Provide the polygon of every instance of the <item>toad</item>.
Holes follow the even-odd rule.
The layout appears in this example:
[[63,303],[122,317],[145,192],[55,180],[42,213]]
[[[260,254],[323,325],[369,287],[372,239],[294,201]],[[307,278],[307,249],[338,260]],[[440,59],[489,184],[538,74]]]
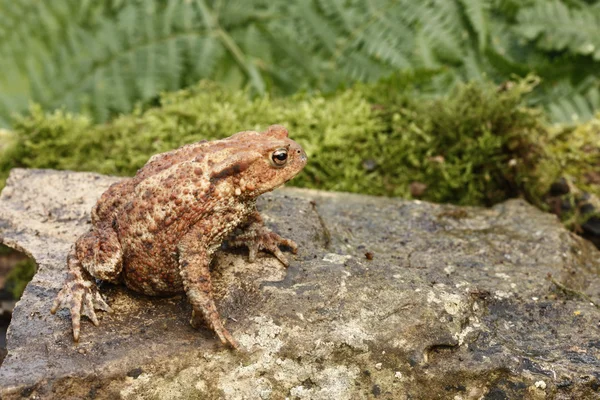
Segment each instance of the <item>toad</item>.
[[148,295],[162,296],[185,292],[193,308],[191,323],[195,328],[204,321],[216,334],[222,343],[238,348],[236,341],[223,325],[213,299],[209,267],[213,254],[227,237],[238,227],[242,232],[228,242],[232,246],[248,246],[250,262],[255,261],[258,250],[267,250],[287,266],[288,261],[278,246],[286,246],[296,253],[297,245],[292,241],[281,237],[266,227],[254,204],[257,197],[282,185],[300,172],[307,162],[307,157],[300,145],[288,138],[288,131],[281,125],[272,125],[264,132],[244,131],[222,140],[202,141],[168,152],[155,155],[133,177],[115,183],[104,192],[92,210],[92,228],[75,242],[67,257],[67,277],[52,306],[52,313],[63,307],[70,309],[74,341],[79,341],[81,315],[88,317],[97,326],[99,322],[95,310],[111,311],[95,285],[95,279],[124,284],[134,291]]

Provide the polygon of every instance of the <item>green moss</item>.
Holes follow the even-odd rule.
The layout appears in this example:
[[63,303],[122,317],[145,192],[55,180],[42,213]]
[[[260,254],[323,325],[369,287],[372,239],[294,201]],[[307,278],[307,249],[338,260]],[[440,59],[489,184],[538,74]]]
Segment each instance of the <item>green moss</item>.
[[11,254],[11,253],[15,252],[15,250],[11,248],[0,243],[0,256],[5,255]]
[[553,133],[548,145],[548,151],[552,154],[555,161],[554,167],[558,174],[568,177],[579,189],[600,197],[600,113],[596,117],[588,122],[578,126],[573,129],[567,129],[557,130]]
[[383,104],[379,109],[389,129],[379,137],[379,151],[377,162],[384,178],[384,184],[390,194],[408,197],[407,182],[414,181],[426,184],[427,188],[421,197],[427,200],[467,205],[494,204],[507,198],[522,195],[534,199],[544,190],[539,184],[541,178],[536,166],[544,156],[544,147],[539,145],[547,135],[544,118],[540,111],[523,106],[522,99],[537,83],[533,77],[499,88],[490,82],[474,82],[460,86],[446,96],[430,100],[414,99],[384,83],[369,92],[369,99],[378,104]]
[[600,114],[593,119],[574,128],[563,128],[553,129],[547,144],[547,150],[550,156],[545,159],[542,167],[547,171],[552,171],[551,175],[561,177],[569,188],[568,193],[555,196],[549,196],[547,200],[551,210],[558,215],[568,228],[577,232],[582,232],[582,228],[589,219],[600,217]]
[[502,90],[490,83],[473,83],[461,86],[448,96],[430,99],[418,96],[415,87],[404,79],[348,88],[328,97],[318,94],[279,98],[266,97],[250,99],[246,92],[230,91],[209,82],[203,82],[189,89],[163,95],[159,107],[122,116],[108,124],[93,125],[88,118],[59,111],[48,114],[33,106],[29,115],[17,119],[14,124],[15,143],[0,155],[0,168],[4,173],[14,166],[96,171],[107,174],[132,175],[151,155],[202,139],[220,138],[241,130],[266,128],[269,124],[278,123],[288,126],[292,137],[303,145],[309,157],[308,167],[290,184],[321,189],[410,197],[410,184],[416,181],[428,185],[421,197],[428,200],[461,204],[489,204],[524,193],[530,197],[531,182],[538,182],[534,166],[543,153],[537,144],[545,133],[541,113],[521,105],[521,98],[536,83],[527,79]]
[[33,277],[37,268],[35,262],[29,258],[18,262],[8,274],[7,273],[5,284],[5,289],[12,294],[14,299],[19,299],[21,296],[27,284]]

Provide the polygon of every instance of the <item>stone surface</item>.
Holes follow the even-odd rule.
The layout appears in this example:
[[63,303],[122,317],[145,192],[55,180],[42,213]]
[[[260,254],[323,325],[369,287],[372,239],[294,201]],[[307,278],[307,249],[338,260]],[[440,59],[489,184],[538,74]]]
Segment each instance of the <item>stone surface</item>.
[[8,355],[0,369],[1,398],[75,398],[174,399],[178,398],[319,399],[415,399],[600,398],[600,310],[593,304],[600,302],[600,252],[587,242],[564,230],[553,215],[545,214],[516,199],[489,209],[456,207],[365,196],[284,188],[262,198],[258,205],[269,227],[297,241],[301,249],[286,271],[272,257],[264,254],[255,264],[247,264],[247,252],[223,249],[215,260],[213,272],[221,315],[227,317],[226,326],[247,351],[235,352],[223,347],[207,329],[195,330],[189,325],[190,308],[184,297],[154,298],[137,295],[120,286],[102,285],[102,289],[114,313],[102,314],[99,328],[85,320],[79,344],[73,344],[67,311],[51,316],[48,309],[64,278],[66,253],[72,242],[89,227],[89,211],[101,192],[117,179],[93,174],[36,170],[14,170],[0,198],[0,240],[36,258],[40,268],[16,308],[8,335]]

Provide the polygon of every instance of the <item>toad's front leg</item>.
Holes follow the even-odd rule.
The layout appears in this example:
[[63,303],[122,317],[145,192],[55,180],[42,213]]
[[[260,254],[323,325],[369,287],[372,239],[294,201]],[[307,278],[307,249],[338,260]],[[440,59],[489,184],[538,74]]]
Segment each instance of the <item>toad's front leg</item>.
[[247,246],[249,250],[249,262],[255,262],[258,250],[265,250],[273,254],[281,262],[287,267],[289,264],[288,260],[279,248],[279,246],[285,246],[290,248],[294,254],[297,253],[297,245],[294,241],[282,237],[265,226],[262,217],[255,209],[254,212],[250,215],[242,228],[243,232],[230,241],[229,239],[229,245],[236,247],[243,246]]
[[196,226],[183,237],[178,247],[179,253],[179,269],[187,296],[193,308],[192,318],[190,322],[193,327],[197,328],[201,319],[215,332],[223,344],[227,344],[235,349],[239,348],[238,344],[228,331],[224,327],[213,299],[211,278],[209,268],[211,257],[211,253],[202,240],[206,236],[201,226]]

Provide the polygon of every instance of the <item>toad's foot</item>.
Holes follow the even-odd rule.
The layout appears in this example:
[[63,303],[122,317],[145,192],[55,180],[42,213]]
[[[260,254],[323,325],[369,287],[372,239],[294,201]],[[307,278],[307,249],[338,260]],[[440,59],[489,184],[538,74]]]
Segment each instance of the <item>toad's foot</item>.
[[81,315],[87,316],[91,320],[94,325],[98,326],[99,322],[94,309],[110,312],[110,308],[102,298],[96,287],[95,283],[88,279],[84,278],[78,271],[69,271],[65,283],[54,301],[51,311],[52,315],[59,309],[65,307],[70,309],[71,317],[72,321],[73,337],[75,341],[79,341]]
[[199,329],[206,322],[212,330],[216,333],[219,339],[224,345],[228,345],[235,350],[239,350],[240,348],[237,342],[223,325],[218,314],[216,311],[212,312],[209,310],[204,310],[198,313],[194,309],[192,312],[192,316],[190,323],[195,329]]
[[233,247],[247,246],[249,250],[249,262],[255,262],[258,250],[265,250],[271,253],[281,262],[286,266],[290,265],[286,257],[279,248],[279,246],[285,246],[290,248],[292,253],[296,254],[298,247],[294,241],[284,238],[273,232],[263,225],[252,225],[242,233],[228,242]]

